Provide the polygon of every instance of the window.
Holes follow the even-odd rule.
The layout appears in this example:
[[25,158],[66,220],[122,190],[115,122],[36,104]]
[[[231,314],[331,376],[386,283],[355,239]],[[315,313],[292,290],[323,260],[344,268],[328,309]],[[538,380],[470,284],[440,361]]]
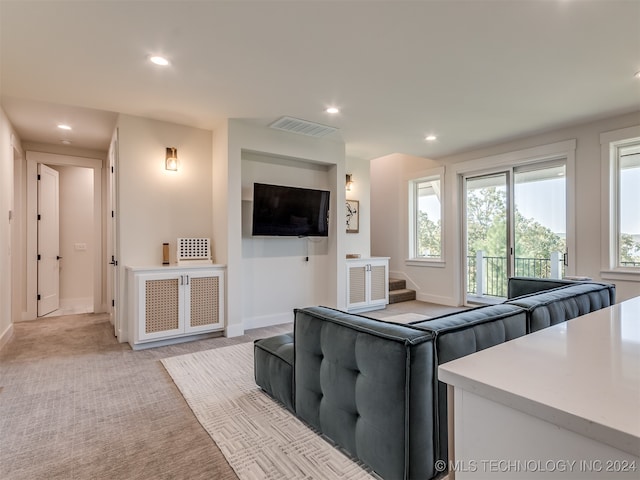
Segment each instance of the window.
[[410,239],[409,251],[411,260],[441,261],[443,257],[442,240],[442,220],[443,216],[442,197],[442,172],[409,180]]
[[617,177],[617,196],[618,212],[616,225],[617,249],[616,259],[618,267],[631,267],[640,268],[640,211],[638,207],[640,203],[640,140],[636,144],[617,147],[616,163]]
[[636,275],[640,273],[640,210],[638,206],[640,202],[640,161],[640,126],[601,134],[603,168],[603,197],[609,201],[603,213],[603,274],[603,278],[624,279],[629,275]]

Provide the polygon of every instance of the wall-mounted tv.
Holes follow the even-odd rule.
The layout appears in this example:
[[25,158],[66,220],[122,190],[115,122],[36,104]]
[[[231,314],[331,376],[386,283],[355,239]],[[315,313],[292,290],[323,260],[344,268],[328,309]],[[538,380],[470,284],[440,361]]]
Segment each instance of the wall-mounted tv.
[[330,192],[322,190],[254,183],[253,196],[252,236],[315,236],[324,237],[328,236],[328,217]]

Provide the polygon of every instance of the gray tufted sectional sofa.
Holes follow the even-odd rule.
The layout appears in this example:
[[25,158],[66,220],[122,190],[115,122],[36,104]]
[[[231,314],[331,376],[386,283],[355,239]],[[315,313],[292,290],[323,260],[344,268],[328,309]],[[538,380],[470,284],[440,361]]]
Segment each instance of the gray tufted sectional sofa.
[[437,379],[438,365],[615,303],[615,287],[609,284],[513,278],[509,282],[509,299],[503,304],[481,307],[405,325],[386,322],[323,307],[295,309],[294,332],[256,341],[254,346],[255,380],[260,387],[321,434],[370,467],[385,480],[406,479],[428,480],[442,474],[435,468],[436,460],[447,460],[447,431],[446,386]]

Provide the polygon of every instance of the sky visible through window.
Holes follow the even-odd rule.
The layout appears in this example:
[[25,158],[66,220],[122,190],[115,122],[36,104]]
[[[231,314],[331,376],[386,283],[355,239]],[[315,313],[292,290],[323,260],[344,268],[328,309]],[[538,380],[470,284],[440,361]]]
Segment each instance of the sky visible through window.
[[[555,233],[563,237],[566,235],[565,215],[566,209],[566,198],[564,190],[564,178],[518,184],[517,208],[526,218],[534,218]],[[640,167],[631,169],[626,169],[621,177],[621,203],[630,207],[622,210],[620,219],[622,232],[634,235],[640,235]],[[439,218],[440,212],[440,205],[435,195],[428,195],[419,197],[419,210],[427,212],[430,219]]]

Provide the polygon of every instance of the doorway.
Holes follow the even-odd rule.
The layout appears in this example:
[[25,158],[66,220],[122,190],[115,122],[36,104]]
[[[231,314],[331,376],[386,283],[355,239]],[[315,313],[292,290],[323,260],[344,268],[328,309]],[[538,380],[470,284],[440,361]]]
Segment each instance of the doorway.
[[61,295],[60,308],[49,315],[72,313],[105,312],[104,297],[103,260],[104,256],[103,247],[102,180],[102,160],[64,155],[26,151],[26,175],[27,207],[26,218],[27,236],[26,255],[27,259],[26,272],[26,310],[23,314],[23,319],[32,319],[42,316],[38,309],[39,281],[39,268],[37,258],[40,253],[38,214],[38,186],[37,173],[39,165],[45,165],[60,173],[60,203],[61,207],[59,260],[58,271],[63,272],[60,277]]
[[562,160],[520,166],[489,173],[464,176],[465,234],[464,243],[467,254],[463,264],[466,289],[466,301],[472,303],[494,303],[503,301],[507,294],[507,279],[512,276],[525,276],[541,278],[563,278],[567,261],[566,250],[567,217],[566,198],[566,163]]

